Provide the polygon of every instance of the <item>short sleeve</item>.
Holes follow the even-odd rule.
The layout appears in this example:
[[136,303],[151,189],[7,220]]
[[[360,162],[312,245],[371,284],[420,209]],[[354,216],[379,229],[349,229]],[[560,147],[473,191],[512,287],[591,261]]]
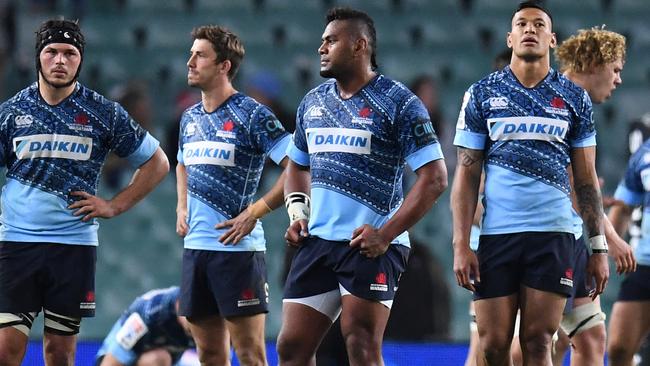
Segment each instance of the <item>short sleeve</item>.
[[461,147],[477,150],[484,150],[489,131],[487,129],[487,124],[483,117],[481,106],[476,94],[478,86],[474,85],[468,89],[464,95],[456,127],[456,132],[454,140],[454,145]]
[[296,128],[288,145],[287,150],[287,154],[291,160],[300,165],[305,166],[309,166],[309,157],[306,133],[304,123],[304,109],[305,101],[303,100],[298,108],[296,118]]
[[398,128],[401,153],[405,158],[411,169],[416,170],[426,163],[443,158],[443,156],[436,132],[430,119],[428,112],[420,99],[413,95],[406,101],[406,105],[399,114],[396,121]]
[[251,124],[251,132],[253,141],[257,149],[261,152],[268,155],[274,162],[279,163],[286,155],[286,150],[290,136],[286,131],[281,123],[268,107],[262,105],[255,114],[254,119]]
[[568,140],[570,146],[576,148],[588,147],[596,145],[596,131],[593,119],[593,111],[591,99],[586,91],[584,91],[582,99],[581,107],[576,118],[576,120],[569,133]]
[[146,162],[154,154],[160,143],[144,129],[134,120],[132,119],[123,107],[116,103],[115,106],[116,110],[114,123],[113,138],[111,142],[111,149],[120,157],[124,158],[129,161],[131,165],[138,167]]

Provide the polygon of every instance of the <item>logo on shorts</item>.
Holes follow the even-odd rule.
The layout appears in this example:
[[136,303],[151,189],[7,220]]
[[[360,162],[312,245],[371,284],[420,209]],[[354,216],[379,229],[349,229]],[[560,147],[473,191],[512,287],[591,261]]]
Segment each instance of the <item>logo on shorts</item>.
[[573,287],[573,270],[572,268],[568,268],[565,272],[565,277],[562,277],[560,280],[560,284],[563,285],[571,287]]
[[237,301],[237,306],[240,307],[252,306],[259,305],[260,303],[260,299],[255,297],[255,294],[253,290],[249,288],[243,290],[240,296],[242,298],[241,299]]
[[573,278],[573,272],[572,268],[568,268],[565,272],[565,277],[572,280]]
[[370,286],[370,290],[373,291],[378,291],[387,292],[388,290],[387,281],[387,277],[385,273],[381,272],[376,275],[375,279],[375,283],[371,283]]
[[95,294],[94,291],[88,291],[84,297],[84,301],[80,303],[80,309],[88,310],[88,309],[92,310],[96,308],[95,298]]

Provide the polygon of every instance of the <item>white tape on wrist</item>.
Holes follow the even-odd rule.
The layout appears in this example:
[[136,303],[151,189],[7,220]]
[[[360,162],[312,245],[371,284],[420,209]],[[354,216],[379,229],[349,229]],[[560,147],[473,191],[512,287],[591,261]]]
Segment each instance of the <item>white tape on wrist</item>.
[[597,235],[590,238],[589,239],[590,243],[590,247],[592,251],[592,253],[607,253],[608,251],[608,247],[606,239],[604,235]]
[[290,220],[291,224],[299,220],[309,220],[310,214],[310,197],[306,194],[302,192],[293,192],[288,194],[285,198],[285,204]]

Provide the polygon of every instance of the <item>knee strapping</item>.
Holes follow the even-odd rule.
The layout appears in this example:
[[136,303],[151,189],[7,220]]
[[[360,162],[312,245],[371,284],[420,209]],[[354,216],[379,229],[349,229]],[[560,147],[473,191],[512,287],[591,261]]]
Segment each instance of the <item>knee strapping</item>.
[[579,333],[604,323],[606,316],[602,311],[598,303],[589,302],[589,303],[576,307],[569,313],[563,317],[560,325],[562,329],[568,336],[570,338]]
[[24,313],[0,313],[0,328],[7,327],[13,327],[27,336],[29,335],[34,319],[38,313],[36,312],[28,312]]
[[52,312],[48,310],[44,310],[44,316],[45,318],[44,323],[45,331],[54,334],[68,336],[75,335],[79,332],[81,320],[80,318],[74,318],[65,316]]

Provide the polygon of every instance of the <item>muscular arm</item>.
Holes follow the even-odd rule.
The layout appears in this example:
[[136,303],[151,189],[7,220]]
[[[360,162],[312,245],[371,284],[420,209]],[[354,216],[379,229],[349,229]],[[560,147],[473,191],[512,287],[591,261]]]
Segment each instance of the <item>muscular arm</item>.
[[82,221],[87,221],[96,218],[110,218],[118,215],[128,210],[154,189],[169,171],[169,163],[166,156],[159,146],[150,159],[138,168],[135,172],[128,186],[116,195],[110,200],[106,200],[83,191],[79,191],[71,192],[71,195],[82,198],[68,207],[71,209],[77,209],[74,213],[75,216],[82,216]]
[[380,233],[389,243],[400,234],[412,226],[423,217],[426,212],[430,210],[433,205],[438,198],[447,187],[447,172],[444,160],[440,159],[428,163],[416,170],[417,178],[415,183],[405,198],[403,204],[396,212],[379,230]]
[[453,220],[453,243],[454,247],[459,246],[469,247],[471,226],[477,212],[477,208],[479,189],[481,183],[481,179],[484,151],[462,148],[458,148],[458,160],[453,184],[451,194],[451,205]]
[[286,178],[284,188],[284,196],[292,192],[302,192],[310,196],[310,185],[311,181],[310,170],[309,166],[303,166],[298,164],[291,160],[289,160],[286,169],[285,168]]
[[476,214],[479,190],[481,183],[484,152],[480,150],[474,150],[458,147],[458,160],[451,195],[451,205],[453,220],[453,240],[454,262],[453,267],[458,285],[475,292],[474,284],[471,278],[480,283],[480,276],[477,257],[469,248],[471,227]]
[[586,225],[590,237],[604,234],[602,201],[597,174],[595,168],[595,147],[573,148],[571,155],[571,162],[573,174],[575,195],[579,211]]
[[[290,159],[285,170],[286,176],[284,188],[284,195],[286,196],[294,192],[301,192],[309,196],[311,179],[309,166],[303,166],[298,164],[291,160]],[[307,220],[296,220],[295,222],[291,223],[285,234],[285,239],[289,245],[296,246],[300,245],[300,243],[308,234]]]
[[169,163],[167,157],[159,146],[151,158],[136,170],[129,185],[114,197],[111,201],[116,209],[118,214],[128,210],[153,190],[154,187],[159,184],[169,171]]

